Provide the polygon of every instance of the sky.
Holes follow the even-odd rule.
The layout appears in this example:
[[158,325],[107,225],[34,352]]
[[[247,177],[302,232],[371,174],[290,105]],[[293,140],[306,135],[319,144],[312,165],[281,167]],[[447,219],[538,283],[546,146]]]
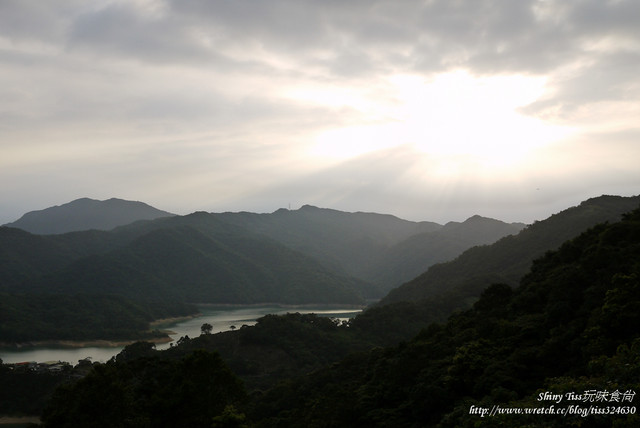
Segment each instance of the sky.
[[392,214],[408,220],[461,221],[476,214],[508,221],[533,222],[601,194],[639,195],[640,189],[640,0],[141,0],[0,0],[0,225],[18,219],[22,214],[81,198],[138,200],[174,213],[240,211],[271,212],[281,208],[297,209],[305,204],[351,212],[360,211]]

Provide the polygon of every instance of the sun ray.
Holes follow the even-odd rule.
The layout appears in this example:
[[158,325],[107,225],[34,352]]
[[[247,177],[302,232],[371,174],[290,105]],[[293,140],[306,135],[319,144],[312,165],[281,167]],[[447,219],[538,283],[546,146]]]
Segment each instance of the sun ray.
[[[476,163],[490,168],[498,166],[504,167],[523,161],[530,152],[567,136],[572,130],[518,113],[518,109],[534,101],[543,94],[545,79],[540,77],[519,76],[475,77],[465,72],[460,71],[440,75],[429,81],[417,76],[401,75],[389,78],[389,82],[394,90],[394,102],[384,99],[371,99],[370,103],[378,115],[376,119],[367,123],[365,116],[362,124],[331,129],[318,135],[311,154],[342,159],[354,157],[373,151],[408,144],[415,146],[420,152],[443,159],[443,164],[451,163],[457,156],[472,157]],[[359,100],[352,107],[362,110],[362,97],[357,98],[326,94],[321,102],[348,105],[355,99]],[[379,120],[384,110],[386,120]],[[457,170],[452,167],[442,169]]]

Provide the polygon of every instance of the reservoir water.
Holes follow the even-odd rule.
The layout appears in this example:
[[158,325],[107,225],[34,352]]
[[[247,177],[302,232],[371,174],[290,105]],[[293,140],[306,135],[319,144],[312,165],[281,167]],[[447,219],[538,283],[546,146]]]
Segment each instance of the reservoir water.
[[[172,323],[160,324],[155,327],[161,330],[168,330],[172,332],[171,337],[174,341],[184,336],[195,337],[200,336],[202,324],[207,323],[211,324],[213,328],[212,333],[216,333],[229,330],[234,327],[239,328],[243,325],[254,325],[257,319],[267,314],[306,313],[313,313],[324,316],[345,320],[354,317],[362,310],[322,306],[315,307],[309,306],[286,306],[266,305],[264,306],[203,306],[199,307],[201,315],[187,320]],[[81,359],[90,358],[95,362],[105,362],[120,352],[123,348],[121,345],[117,347],[87,347],[75,348],[53,347],[31,347],[19,349],[0,349],[0,357],[4,363],[15,363],[29,361],[41,362],[50,361],[65,361],[75,365]],[[171,343],[157,344],[156,349],[167,349]]]

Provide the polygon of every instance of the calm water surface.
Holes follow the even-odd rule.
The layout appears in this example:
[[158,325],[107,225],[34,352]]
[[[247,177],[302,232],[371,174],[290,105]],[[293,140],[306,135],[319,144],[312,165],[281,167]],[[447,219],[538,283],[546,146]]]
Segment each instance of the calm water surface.
[[[359,313],[360,309],[349,309],[328,307],[292,306],[285,307],[273,306],[204,306],[200,307],[201,316],[176,323],[169,323],[155,326],[159,329],[172,331],[171,337],[174,341],[184,336],[195,337],[200,336],[200,327],[206,322],[213,326],[212,334],[229,330],[234,326],[239,329],[242,325],[254,325],[257,319],[268,314],[282,314],[298,312],[303,313],[315,313],[321,316],[333,317],[345,320],[353,317]],[[0,349],[0,357],[4,363],[14,363],[28,361],[42,362],[49,361],[65,361],[75,365],[80,359],[89,358],[93,361],[105,362],[120,352],[123,347],[93,347],[73,348],[37,347],[20,350],[13,350]],[[170,343],[156,345],[158,349],[165,349],[169,347]]]

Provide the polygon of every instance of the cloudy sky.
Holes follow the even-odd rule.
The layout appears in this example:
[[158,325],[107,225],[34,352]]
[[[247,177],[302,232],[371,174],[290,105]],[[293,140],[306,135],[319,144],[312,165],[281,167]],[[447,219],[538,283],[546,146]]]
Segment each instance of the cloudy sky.
[[267,212],[307,204],[342,210],[390,213],[409,220],[459,221],[477,213],[508,221],[534,221],[599,194],[636,195],[640,191],[640,1],[634,0],[135,0],[0,0],[0,224],[12,221],[28,211],[65,203],[80,197],[136,199],[181,215],[198,210]]

